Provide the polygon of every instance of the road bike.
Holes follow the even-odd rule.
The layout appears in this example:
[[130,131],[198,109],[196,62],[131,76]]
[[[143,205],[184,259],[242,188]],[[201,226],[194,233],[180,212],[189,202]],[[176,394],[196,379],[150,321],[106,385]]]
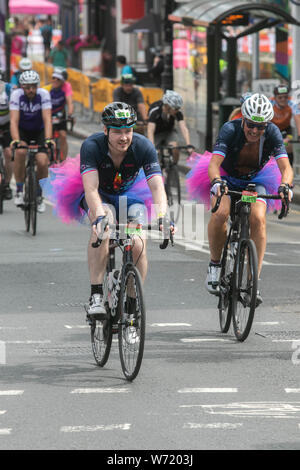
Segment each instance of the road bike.
[[59,126],[64,123],[66,123],[68,131],[72,131],[73,130],[74,120],[73,118],[64,118],[63,120],[63,116],[62,112],[52,116],[53,135],[53,139],[55,143],[55,148],[53,152],[52,158],[50,160],[50,164],[57,163],[61,163],[64,159],[63,153],[62,153],[60,141]]
[[[255,184],[248,184],[246,190],[242,191],[229,191],[225,194],[231,197],[231,206],[229,228],[225,245],[223,249],[221,264],[221,270],[219,282],[219,300],[218,305],[220,329],[224,333],[228,332],[232,320],[234,333],[238,341],[244,341],[248,336],[250,332],[255,312],[257,306],[258,266],[257,253],[255,243],[250,238],[250,225],[249,218],[251,210],[251,205],[256,202],[257,198],[272,199],[281,199],[281,195],[261,194],[255,193]],[[279,220],[287,216],[289,209],[289,202],[286,196],[282,202],[281,212],[278,216]],[[216,203],[212,210],[213,213],[217,211],[224,193],[217,197]]]
[[[12,160],[14,160],[16,150],[24,149],[27,150],[25,171],[24,194],[24,204],[22,208],[24,210],[25,224],[26,231],[28,232],[31,230],[32,235],[35,236],[37,228],[37,212],[39,193],[39,184],[37,176],[36,167],[36,154],[40,152],[45,153],[45,145],[41,146],[37,145],[35,141],[30,141],[30,144],[27,146],[17,146],[13,147],[12,154]],[[53,148],[50,146],[50,152],[52,153]]]
[[157,150],[160,164],[164,180],[166,193],[169,207],[171,208],[170,213],[171,219],[175,222],[177,222],[179,218],[181,209],[181,188],[180,183],[179,172],[177,164],[174,160],[173,154],[173,150],[187,150],[187,146],[178,146],[162,145],[158,145],[156,148]]
[[[141,237],[142,225],[130,223],[128,224],[118,224],[114,226],[110,225],[109,253],[105,276],[103,282],[103,293],[107,316],[104,321],[100,315],[98,320],[96,315],[90,316],[87,310],[88,306],[84,306],[87,313],[87,320],[91,329],[91,339],[93,354],[96,362],[101,368],[105,365],[109,357],[113,335],[118,334],[119,355],[122,369],[127,381],[133,381],[139,372],[143,356],[145,337],[146,314],[141,276],[133,260],[133,252],[134,240],[136,236]],[[116,269],[115,249],[120,248],[122,255],[122,262],[120,268]],[[166,234],[159,248],[166,249],[170,238],[173,245],[172,233],[170,237]],[[96,248],[100,245],[101,239],[91,245]],[[152,225],[148,225],[148,230],[154,229]]]

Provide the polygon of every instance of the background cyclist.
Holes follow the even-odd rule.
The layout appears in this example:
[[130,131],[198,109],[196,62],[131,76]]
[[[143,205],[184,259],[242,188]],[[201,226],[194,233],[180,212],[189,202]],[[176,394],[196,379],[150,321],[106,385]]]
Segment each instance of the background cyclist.
[[5,177],[4,194],[4,198],[8,200],[12,199],[12,191],[9,185],[12,175],[12,169],[11,152],[10,145],[11,139],[10,130],[9,101],[12,88],[10,84],[4,82],[4,72],[0,69],[0,142],[3,149],[4,158],[5,162]]
[[[135,110],[137,114],[137,120],[141,122],[141,121],[146,123],[147,119],[147,115],[146,108],[143,96],[139,88],[134,85],[136,80],[133,74],[123,74],[121,77],[121,86],[114,89],[113,94],[113,100],[126,103],[132,106]],[[138,130],[142,133],[143,128]]]
[[19,79],[22,73],[27,70],[31,70],[32,68],[32,63],[30,59],[25,57],[20,60],[18,65],[19,69],[19,70],[14,73],[11,78],[11,84],[14,89],[19,88],[20,86]]
[[[189,131],[184,120],[183,114],[180,110],[183,105],[182,97],[176,92],[172,90],[167,90],[162,99],[153,103],[150,107],[148,113],[148,121],[147,132],[148,138],[155,146],[159,146],[160,144],[176,146],[178,145],[178,134],[175,128],[175,121],[177,121],[182,135],[184,139],[185,143],[188,147],[188,152],[192,153],[195,147],[190,144],[190,138]],[[179,149],[173,149],[173,157],[176,164],[179,159]]]
[[[21,87],[12,92],[10,102],[10,128],[12,140],[11,146],[25,145],[30,143],[33,139],[40,146],[44,146],[45,151],[37,153],[36,158],[38,179],[47,177],[48,173],[48,162],[47,147],[52,144],[52,129],[51,106],[51,100],[49,92],[38,87],[40,79],[37,72],[32,70],[23,72],[20,78],[20,83]],[[23,190],[25,175],[25,167],[26,149],[16,149],[14,164],[14,173],[16,181],[16,193],[14,202],[18,206],[22,207],[24,203],[23,194]],[[38,203],[38,212],[45,212],[45,204],[43,200],[41,188],[39,188]]]
[[272,122],[279,127],[280,131],[284,133],[284,141],[287,146],[287,151],[289,159],[291,165],[293,165],[293,158],[294,160],[292,145],[288,143],[289,141],[288,135],[292,135],[291,120],[293,116],[294,118],[297,132],[298,140],[300,140],[300,111],[299,107],[297,103],[292,101],[289,96],[289,87],[285,85],[279,85],[273,89],[274,97],[270,99],[273,105],[274,115]]

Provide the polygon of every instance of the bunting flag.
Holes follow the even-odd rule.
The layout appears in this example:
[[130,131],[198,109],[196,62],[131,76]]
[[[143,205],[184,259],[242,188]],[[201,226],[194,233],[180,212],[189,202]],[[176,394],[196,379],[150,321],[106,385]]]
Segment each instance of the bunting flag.
[[288,52],[289,47],[288,40],[289,40],[288,29],[287,27],[276,27],[276,53],[275,57],[276,57],[275,69],[278,74],[284,79],[289,80],[289,66],[288,68],[289,56]]

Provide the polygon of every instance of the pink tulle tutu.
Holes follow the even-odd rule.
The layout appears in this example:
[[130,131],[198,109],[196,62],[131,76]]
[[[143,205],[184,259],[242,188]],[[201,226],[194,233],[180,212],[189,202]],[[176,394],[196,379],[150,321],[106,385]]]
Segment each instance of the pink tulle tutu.
[[[186,185],[189,198],[205,205],[209,211],[210,205],[210,182],[208,174],[208,167],[212,154],[206,151],[203,155],[198,155],[198,158],[194,157],[194,164],[191,170],[186,177]],[[281,174],[277,164],[274,158],[271,158],[267,164],[252,178],[245,183],[245,180],[229,176],[220,166],[220,172],[221,176],[227,176],[230,183],[235,186],[244,188],[249,183],[256,183],[264,186],[268,194],[276,194],[281,181]],[[280,210],[281,206],[281,202],[278,200],[267,200],[267,211]]]
[[[84,190],[80,170],[80,154],[74,158],[70,157],[60,164],[49,167],[49,177],[40,180],[40,184],[43,190],[43,194],[53,203],[53,212],[65,223],[71,223],[77,221],[82,222],[85,216],[85,212],[79,205],[84,194]],[[109,194],[110,200],[122,196],[127,196],[128,199],[133,199],[144,204],[147,207],[148,217],[151,213],[152,195],[147,183],[143,170],[140,170],[139,174],[130,188],[119,194],[113,195]],[[107,193],[103,192],[104,196]]]

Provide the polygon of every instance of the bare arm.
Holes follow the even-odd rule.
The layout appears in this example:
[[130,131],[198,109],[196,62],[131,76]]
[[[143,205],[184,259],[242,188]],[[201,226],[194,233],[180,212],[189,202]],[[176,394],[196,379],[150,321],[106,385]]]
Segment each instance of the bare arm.
[[68,110],[68,115],[73,115],[74,110],[74,106],[73,102],[72,95],[70,95],[66,97],[67,106]]
[[187,146],[188,145],[190,144],[190,138],[189,131],[184,120],[181,120],[178,122],[180,130],[183,136]]
[[292,184],[293,180],[293,170],[289,162],[288,158],[282,158],[277,160],[277,164],[281,173],[281,183],[286,183],[290,185]]
[[19,127],[19,120],[20,114],[19,110],[11,110],[10,113],[10,131],[12,139],[13,140],[20,140]]
[[154,146],[154,135],[156,127],[156,124],[152,122],[148,122],[147,129],[147,134],[148,138],[152,143]]
[[82,179],[85,193],[85,197],[86,201],[91,213],[91,217],[94,221],[97,217],[105,215],[105,211],[102,202],[101,198],[98,191],[99,182],[98,171],[92,171],[82,175]]
[[147,116],[146,107],[144,103],[138,103],[138,110],[142,117],[143,121],[146,121],[147,120]]
[[161,175],[156,175],[154,176],[148,180],[148,185],[151,191],[154,204],[155,204],[155,208],[157,215],[162,214],[166,214],[167,212],[167,197],[165,191],[163,180]]
[[44,124],[45,132],[45,139],[51,139],[52,137],[52,118],[51,109],[43,109],[42,112],[42,116]]
[[213,155],[210,161],[208,169],[208,174],[211,182],[216,178],[220,179],[221,178],[220,173],[220,167],[224,159],[223,157],[217,155]]

